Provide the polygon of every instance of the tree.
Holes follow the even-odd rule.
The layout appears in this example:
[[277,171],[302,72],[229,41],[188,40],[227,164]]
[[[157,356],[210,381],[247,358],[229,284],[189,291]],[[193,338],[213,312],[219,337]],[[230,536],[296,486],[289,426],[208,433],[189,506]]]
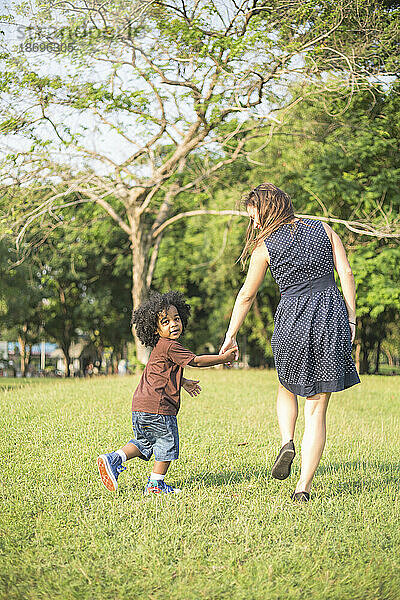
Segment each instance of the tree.
[[[398,271],[395,266],[399,259],[399,239],[387,236],[385,232],[395,231],[399,221],[399,203],[398,192],[400,172],[398,166],[400,96],[395,84],[380,92],[355,94],[347,110],[341,113],[343,106],[305,102],[294,110],[286,124],[258,156],[257,164],[241,171],[239,166],[238,173],[225,169],[223,182],[212,188],[215,212],[222,212],[244,191],[263,181],[268,173],[268,179],[292,195],[297,214],[319,214],[331,223],[345,243],[356,278],[358,323],[355,356],[361,372],[376,370],[380,349],[387,349],[386,336],[394,340],[400,307]],[[174,280],[189,296],[193,295],[194,319],[198,326],[191,342],[193,346],[209,341],[218,348],[232,306],[233,298],[243,280],[243,275],[234,261],[241,251],[245,225],[237,218],[222,227],[221,221],[212,216],[207,221],[201,217],[191,220],[177,219],[171,224],[168,235],[162,242],[155,274],[156,285],[168,287],[169,263],[173,255]],[[272,332],[272,317],[279,299],[278,291],[268,275],[258,295],[258,301],[241,331],[246,338],[252,361],[264,364],[270,353],[268,341]],[[391,352],[392,360],[399,352],[394,347]]]
[[[305,99],[333,93],[347,95],[353,88],[374,87],[382,75],[389,76],[396,68],[393,52],[397,12],[379,2],[352,0],[292,3],[282,1],[244,0],[240,5],[232,1],[223,7],[210,0],[136,3],[120,1],[91,5],[79,0],[75,2],[42,2],[36,13],[21,4],[16,13],[30,17],[30,36],[17,50],[4,52],[5,67],[0,86],[4,94],[3,129],[9,136],[11,147],[4,162],[10,184],[23,186],[35,180],[37,189],[49,189],[49,182],[64,182],[62,189],[55,185],[39,202],[20,212],[20,238],[34,219],[62,211],[72,191],[77,197],[76,202],[90,202],[102,207],[129,237],[132,250],[132,299],[134,308],[142,301],[150,287],[165,220],[174,212],[178,195],[186,191],[204,189],[204,181],[215,176],[219,170],[244,155],[248,139],[256,139],[269,121],[271,135],[279,129],[290,109]],[[46,72],[40,59],[26,50],[61,50],[54,58],[59,67]],[[293,97],[288,91],[294,80],[302,81],[301,93]],[[96,135],[91,145],[88,131]]]
[[[348,113],[337,121],[313,165],[308,170],[304,179],[306,189],[311,189],[329,210],[346,218],[361,218],[368,215],[388,223],[398,221],[400,205],[398,194],[400,182],[400,172],[397,157],[400,139],[398,116],[400,112],[400,97],[395,85],[390,92],[377,94],[373,97],[364,95],[355,98]],[[357,286],[357,310],[359,317],[356,344],[356,357],[361,373],[370,373],[372,352],[377,353],[379,362],[380,348],[389,331],[389,324],[397,319],[400,311],[400,282],[396,266],[400,258],[399,239],[367,240],[350,231],[344,238],[349,250],[349,257],[354,270]]]
[[[192,310],[188,329],[185,335],[185,343],[197,353],[217,352],[222,343],[236,294],[242,284],[245,275],[240,266],[236,261],[242,250],[248,219],[232,216],[223,224],[220,216],[204,215],[194,219],[179,219],[168,228],[168,235],[163,238],[154,275],[154,286],[163,292],[173,287],[182,291],[189,300]],[[259,291],[252,310],[241,328],[239,342],[242,353],[249,356],[251,366],[272,365],[272,355],[269,343],[273,328],[273,315],[278,302],[279,293],[271,278],[266,277]],[[239,175],[235,168],[232,173],[225,171],[223,182],[211,190],[214,201],[215,212],[221,212],[238,200],[238,190],[249,186],[245,179],[252,174],[248,169]]]
[[37,343],[41,333],[43,319],[42,308],[42,297],[33,264],[27,262],[19,267],[15,267],[15,259],[16,255],[14,243],[6,237],[0,240],[0,276],[1,280],[0,295],[0,325],[18,338],[20,350],[20,367],[22,376],[25,377],[30,360],[32,344]]
[[[65,220],[57,220],[47,229],[35,224],[29,231],[18,256],[14,248],[3,245],[4,250],[0,255],[0,270],[3,282],[2,293],[6,310],[0,321],[19,332],[22,358],[29,343],[36,343],[42,333],[59,344],[64,356],[65,372],[69,377],[70,351],[71,344],[80,336],[88,337],[100,355],[105,347],[112,347],[114,355],[121,357],[123,345],[130,339],[129,319],[130,321],[129,247],[125,244],[122,232],[112,224],[100,208],[94,211],[85,205],[66,209]],[[86,221],[86,227],[82,230],[81,221]],[[26,361],[30,353],[26,352]]]
[[[291,194],[297,213],[322,213],[337,231],[345,243],[355,275],[357,286],[357,306],[358,322],[356,344],[356,358],[361,372],[371,372],[373,355],[378,356],[388,334],[392,335],[400,312],[400,283],[396,266],[400,258],[399,237],[385,237],[385,232],[398,229],[400,204],[398,193],[400,178],[398,159],[400,140],[399,118],[400,102],[398,83],[394,81],[392,85],[372,94],[368,92],[354,94],[347,108],[336,101],[333,105],[325,102],[325,106],[305,102],[293,112],[285,127],[260,156],[261,166],[256,165],[252,171],[253,181],[260,181],[266,171],[275,183]],[[364,235],[360,235],[360,223],[364,227]],[[347,225],[335,225],[335,219]],[[376,236],[377,230],[381,230],[381,237]]]

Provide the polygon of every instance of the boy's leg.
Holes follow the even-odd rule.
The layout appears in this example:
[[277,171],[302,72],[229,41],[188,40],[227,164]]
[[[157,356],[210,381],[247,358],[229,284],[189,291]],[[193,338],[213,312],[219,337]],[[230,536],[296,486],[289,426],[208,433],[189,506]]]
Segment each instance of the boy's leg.
[[117,481],[120,473],[127,468],[123,466],[124,461],[137,457],[147,460],[136,446],[132,442],[128,442],[124,447],[117,451],[101,455],[98,457],[97,461],[100,477],[105,487],[110,491],[117,491],[118,487]]
[[171,461],[157,461],[155,460],[153,468],[152,474],[155,474],[163,476],[167,473]]
[[[111,491],[116,491],[118,488],[117,480],[120,473],[127,468],[122,465],[127,460],[137,457],[142,459],[148,461],[153,453],[151,440],[149,441],[144,433],[141,420],[145,417],[139,412],[132,412],[132,423],[135,434],[135,438],[130,440],[126,445],[119,450],[99,456],[97,460],[98,467],[101,479],[106,488]],[[151,415],[146,416],[151,417]]]
[[98,456],[97,463],[99,472],[103,485],[110,491],[117,491],[118,487],[118,478],[121,472],[127,468],[123,466],[123,460],[117,452],[114,451],[109,453]]
[[155,460],[153,467],[153,469],[149,477],[149,482],[163,481],[167,472],[168,469],[171,461],[157,461]]
[[165,484],[164,479],[172,460],[176,460],[179,455],[179,436],[176,417],[173,415],[163,416],[163,425],[158,424],[159,429],[158,436],[154,445],[154,452],[155,460],[152,473],[144,490],[145,494],[158,493],[179,493],[181,490]]
[[150,474],[147,485],[145,487],[144,494],[150,494],[154,493],[158,494],[163,493],[179,493],[182,491],[178,488],[175,488],[169,485],[165,484],[164,478],[170,465],[171,461],[159,461],[155,460],[152,473]]
[[125,454],[126,458],[125,460],[129,460],[136,457],[140,458],[144,458],[143,454],[140,451],[132,442],[128,442],[127,444],[118,451],[116,452],[122,452]]

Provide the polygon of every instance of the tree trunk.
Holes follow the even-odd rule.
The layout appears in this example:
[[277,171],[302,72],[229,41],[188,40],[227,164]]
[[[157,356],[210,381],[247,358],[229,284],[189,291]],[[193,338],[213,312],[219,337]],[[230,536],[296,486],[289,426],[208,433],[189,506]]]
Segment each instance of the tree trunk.
[[25,340],[22,336],[18,336],[18,339],[20,347],[20,366],[22,378],[26,376],[25,350],[26,344],[25,345]]
[[259,318],[261,328],[261,332],[266,343],[267,343],[268,336],[269,337],[264,325],[263,320],[259,306],[258,300],[256,296],[253,305],[253,309],[257,318],[258,320]]
[[[148,288],[146,284],[148,265],[148,246],[146,237],[143,226],[139,219],[131,217],[130,221],[132,229],[131,238],[132,262],[132,303],[134,311],[148,297]],[[150,353],[150,349],[143,345],[137,336],[135,328],[132,326],[132,331],[135,342],[136,350],[136,356],[138,361],[143,364],[147,364]]]
[[70,319],[69,318],[67,303],[66,301],[67,295],[62,287],[58,286],[59,295],[60,301],[62,308],[62,312],[64,316],[63,321],[63,330],[61,334],[63,340],[59,341],[57,340],[63,353],[63,359],[65,370],[65,377],[70,377],[70,372],[69,368],[70,362],[70,356],[69,352],[72,341],[72,337],[71,333],[73,333]]
[[381,339],[379,339],[377,344],[376,359],[375,365],[375,369],[374,373],[377,374],[379,373],[379,363],[381,348]]
[[25,346],[25,377],[28,370],[28,366],[29,368],[31,358],[32,344],[30,344]]
[[114,374],[114,375],[118,374],[118,366],[119,362],[122,357],[122,355],[121,351],[117,350],[113,350],[112,354],[111,354],[112,374]]
[[369,354],[368,349],[366,343],[363,346],[362,350],[361,365],[360,373],[363,374],[369,374],[369,365],[370,367],[369,360]]
[[69,368],[70,362],[69,347],[70,346],[62,345],[61,350],[62,348],[63,355],[63,359],[65,370],[65,377],[70,377],[70,372]]
[[391,353],[388,349],[383,349],[383,351],[386,355],[387,356],[388,364],[391,368],[392,367],[394,366],[394,362],[393,357]]
[[[134,311],[148,297],[162,236],[153,237],[153,231],[163,223],[167,219],[175,198],[179,192],[179,187],[176,183],[172,183],[169,187],[165,195],[160,207],[156,218],[151,229],[141,221],[141,213],[134,210],[134,208],[127,212],[131,232],[130,235],[132,255],[132,302]],[[137,360],[143,364],[147,364],[151,349],[144,346],[137,337],[135,329],[131,328],[135,342]],[[186,157],[181,157],[179,165],[178,172],[182,172],[186,161]],[[153,251],[150,258],[150,251],[153,246]]]

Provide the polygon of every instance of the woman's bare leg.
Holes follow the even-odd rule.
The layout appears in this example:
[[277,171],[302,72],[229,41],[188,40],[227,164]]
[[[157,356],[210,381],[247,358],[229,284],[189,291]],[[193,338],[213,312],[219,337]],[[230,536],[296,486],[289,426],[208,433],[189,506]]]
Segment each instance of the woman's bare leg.
[[326,414],[329,400],[331,393],[322,393],[306,398],[304,410],[305,420],[305,427],[301,450],[301,469],[300,478],[296,487],[296,492],[304,491],[309,492],[311,487],[313,477],[318,466],[324,449],[326,438]]
[[282,446],[294,438],[295,427],[298,414],[298,407],[297,396],[286,389],[283,385],[279,384],[277,399],[277,406],[276,404],[278,421],[282,442]]

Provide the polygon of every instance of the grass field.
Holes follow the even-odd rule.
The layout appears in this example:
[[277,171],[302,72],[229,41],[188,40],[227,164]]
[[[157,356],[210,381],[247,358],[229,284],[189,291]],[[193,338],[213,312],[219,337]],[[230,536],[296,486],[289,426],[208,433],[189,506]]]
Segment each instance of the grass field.
[[[204,392],[194,400],[185,393],[180,415],[181,457],[171,468],[167,481],[184,489],[182,497],[143,497],[142,490],[150,465],[134,459],[120,477],[119,494],[110,494],[99,482],[95,461],[98,454],[121,446],[131,437],[130,402],[137,377],[41,382],[1,389],[1,540],[0,599],[40,600],[211,599],[275,600],[282,599],[400,600],[400,510],[399,493],[400,469],[400,377],[364,377],[361,385],[333,396],[328,414],[328,441],[308,505],[294,505],[289,499],[300,466],[297,456],[291,477],[282,483],[265,476],[265,466],[270,467],[280,446],[275,415],[275,373],[267,371],[187,370],[187,374],[200,377]],[[300,445],[303,421],[299,419],[296,443]]]

